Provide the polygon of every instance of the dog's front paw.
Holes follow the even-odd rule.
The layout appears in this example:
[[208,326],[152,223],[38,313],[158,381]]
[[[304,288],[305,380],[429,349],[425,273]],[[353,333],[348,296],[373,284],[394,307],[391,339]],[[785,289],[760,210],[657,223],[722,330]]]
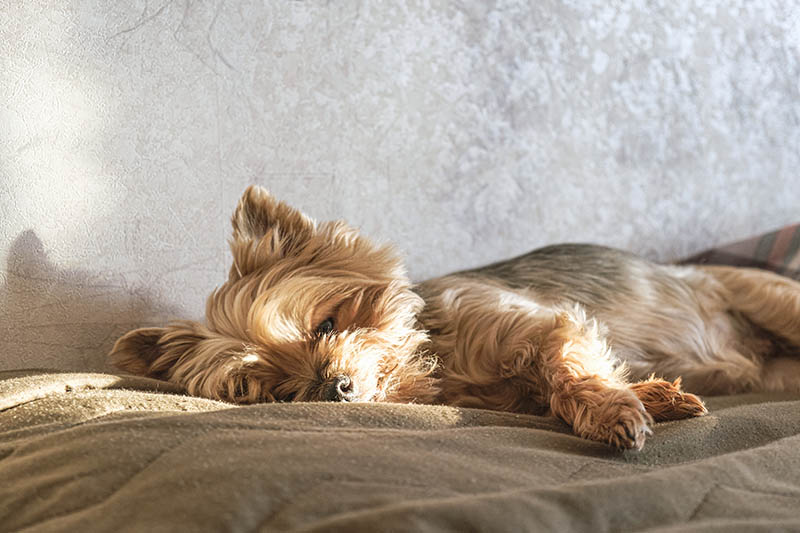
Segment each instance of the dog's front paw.
[[575,430],[582,437],[597,441],[603,442],[621,450],[632,449],[640,450],[644,445],[647,435],[652,433],[650,429],[653,419],[647,412],[643,404],[631,391],[610,389],[604,396],[603,401],[586,411],[586,415],[580,423],[576,425]]
[[642,449],[647,435],[652,434],[650,427],[652,423],[652,419],[641,404],[639,401],[637,406],[624,406],[617,409],[616,413],[612,415],[612,420],[609,425],[607,442],[618,449],[634,449],[638,450]]

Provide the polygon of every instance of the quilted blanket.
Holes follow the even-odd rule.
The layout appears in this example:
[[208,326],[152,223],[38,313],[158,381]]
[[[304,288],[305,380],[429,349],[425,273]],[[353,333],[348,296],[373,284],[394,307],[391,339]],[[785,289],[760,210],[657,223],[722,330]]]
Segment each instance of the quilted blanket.
[[643,451],[620,453],[570,435],[567,426],[552,418],[435,406],[380,404],[269,404],[241,407],[180,395],[158,381],[107,374],[0,373],[0,531],[665,531],[800,530],[800,396],[758,395],[709,398],[709,417],[659,424]]

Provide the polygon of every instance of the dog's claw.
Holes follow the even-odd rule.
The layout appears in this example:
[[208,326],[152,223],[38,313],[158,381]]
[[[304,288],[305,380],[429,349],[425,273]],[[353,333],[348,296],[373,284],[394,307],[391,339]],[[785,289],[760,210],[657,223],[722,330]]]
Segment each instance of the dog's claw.
[[636,435],[631,427],[627,425],[625,425],[625,431],[629,439],[636,441]]

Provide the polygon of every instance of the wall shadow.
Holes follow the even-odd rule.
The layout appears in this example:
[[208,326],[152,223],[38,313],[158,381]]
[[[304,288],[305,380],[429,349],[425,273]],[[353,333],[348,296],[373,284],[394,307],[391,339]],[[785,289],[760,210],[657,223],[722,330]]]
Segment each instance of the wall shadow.
[[5,271],[0,271],[0,369],[43,368],[77,371],[113,371],[106,363],[106,356],[117,338],[130,329],[144,325],[157,324],[179,315],[179,308],[160,301],[146,290],[128,284],[123,274],[113,272],[105,273],[60,268],[49,259],[41,241],[34,231],[29,229],[19,234],[10,247]]

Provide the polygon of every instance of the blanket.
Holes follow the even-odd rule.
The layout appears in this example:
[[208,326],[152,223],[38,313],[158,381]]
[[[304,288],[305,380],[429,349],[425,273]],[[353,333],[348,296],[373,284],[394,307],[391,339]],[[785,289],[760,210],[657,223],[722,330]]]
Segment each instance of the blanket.
[[800,224],[794,224],[759,236],[703,251],[683,261],[683,263],[712,264],[719,264],[763,269],[772,271],[800,281]]
[[97,374],[38,372],[0,372],[0,531],[662,531],[800,530],[800,396],[770,394],[710,398],[708,417],[658,424],[642,452],[618,452],[571,435],[568,426],[553,418],[438,406],[383,404],[270,404],[238,406],[180,395],[167,384],[149,379]]

